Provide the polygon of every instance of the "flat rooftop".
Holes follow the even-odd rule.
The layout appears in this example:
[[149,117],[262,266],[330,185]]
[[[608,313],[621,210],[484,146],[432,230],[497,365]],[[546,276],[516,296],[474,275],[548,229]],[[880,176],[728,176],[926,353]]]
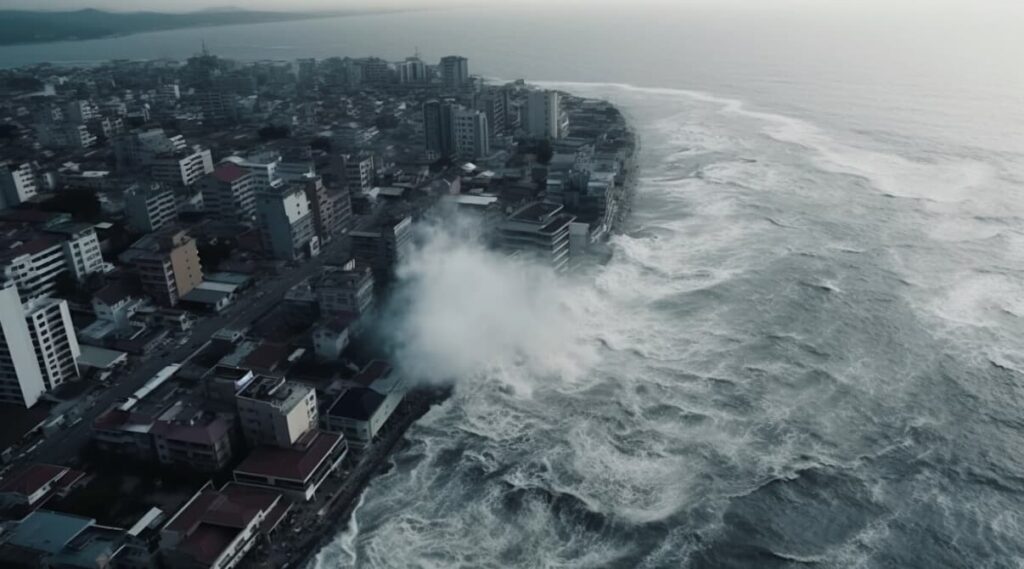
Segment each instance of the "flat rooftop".
[[562,205],[543,202],[536,202],[523,207],[512,214],[509,219],[511,220],[529,223],[545,223],[549,217],[559,212],[563,207]]
[[249,455],[235,470],[236,474],[246,474],[264,477],[301,481],[306,482],[317,469],[335,450],[343,442],[340,435],[319,431],[312,431],[307,440],[301,440],[290,448],[281,448],[264,445],[256,448]]

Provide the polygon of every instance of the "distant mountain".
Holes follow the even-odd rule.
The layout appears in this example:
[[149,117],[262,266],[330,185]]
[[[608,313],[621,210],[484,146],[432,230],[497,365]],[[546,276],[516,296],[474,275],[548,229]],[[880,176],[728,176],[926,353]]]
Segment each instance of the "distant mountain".
[[252,11],[230,8],[187,13],[129,12],[109,12],[93,9],[60,12],[17,10],[0,10],[0,45],[92,39],[153,31],[193,27],[269,22],[315,18],[327,15],[346,15],[346,13],[295,13]]

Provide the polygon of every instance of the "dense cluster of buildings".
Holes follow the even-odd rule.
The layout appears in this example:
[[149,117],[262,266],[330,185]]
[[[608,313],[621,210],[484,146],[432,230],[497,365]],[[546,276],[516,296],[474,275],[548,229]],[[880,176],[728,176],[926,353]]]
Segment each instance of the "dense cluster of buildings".
[[[0,513],[0,566],[138,567],[234,567],[289,520],[299,524],[309,508],[343,481],[345,465],[365,454],[409,395],[408,379],[365,347],[355,351],[394,279],[395,270],[413,251],[417,221],[454,208],[480,217],[488,242],[511,255],[530,256],[564,273],[610,230],[620,209],[635,143],[620,113],[610,104],[516,83],[490,85],[473,75],[467,58],[451,55],[432,65],[415,56],[396,62],[371,57],[240,64],[204,52],[186,61],[120,61],[84,69],[44,65],[0,72],[0,420],[6,436],[0,438]],[[179,499],[116,518],[80,506],[106,476],[81,452],[145,472],[190,473],[202,481]]]

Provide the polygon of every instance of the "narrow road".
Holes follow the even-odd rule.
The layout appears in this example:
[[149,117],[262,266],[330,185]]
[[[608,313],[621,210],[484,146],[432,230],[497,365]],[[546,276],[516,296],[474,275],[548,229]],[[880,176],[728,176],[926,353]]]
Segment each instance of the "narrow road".
[[[294,268],[286,268],[281,274],[258,283],[223,314],[201,318],[193,325],[189,344],[172,349],[169,355],[147,354],[137,368],[129,372],[115,376],[112,380],[114,384],[100,393],[88,408],[80,410],[81,423],[46,438],[33,452],[21,460],[27,461],[62,464],[75,460],[91,438],[91,425],[96,418],[118,400],[129,396],[160,370],[170,364],[186,362],[203,348],[216,332],[227,327],[244,327],[250,325],[279,304],[288,290],[317,271],[326,263],[336,259],[338,254],[343,251],[342,244],[345,240],[339,240],[325,248],[321,255]],[[256,292],[263,292],[262,297]]]

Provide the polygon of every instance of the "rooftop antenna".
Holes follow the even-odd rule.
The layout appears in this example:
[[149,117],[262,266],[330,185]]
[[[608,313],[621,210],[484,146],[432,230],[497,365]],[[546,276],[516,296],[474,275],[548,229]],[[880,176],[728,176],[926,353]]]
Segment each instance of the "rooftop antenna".
[[202,55],[204,56],[208,56],[209,54],[205,41],[205,38],[202,38]]

